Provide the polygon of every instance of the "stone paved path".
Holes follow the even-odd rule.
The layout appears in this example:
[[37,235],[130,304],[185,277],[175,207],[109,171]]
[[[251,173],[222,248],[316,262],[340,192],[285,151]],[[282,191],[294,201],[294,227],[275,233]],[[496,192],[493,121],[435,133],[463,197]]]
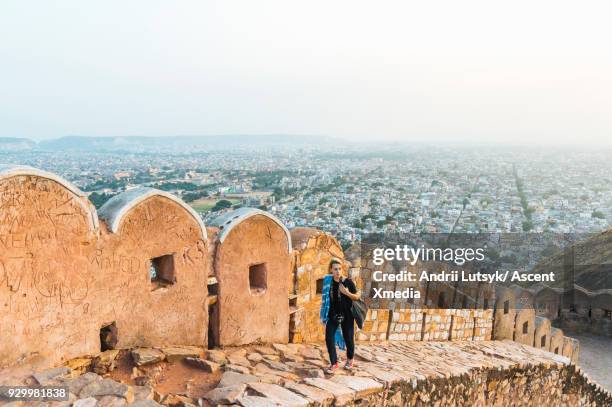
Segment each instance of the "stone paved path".
[[[100,407],[130,404],[136,407],[164,405],[190,407],[221,404],[233,404],[245,407],[258,406],[277,406],[338,405],[348,404],[357,399],[365,399],[398,382],[413,384],[422,379],[459,376],[474,369],[489,368],[499,369],[523,366],[567,364],[569,360],[564,357],[509,341],[485,341],[481,342],[389,342],[357,346],[356,367],[351,371],[340,370],[333,375],[326,375],[323,369],[327,366],[326,353],[323,345],[278,344],[205,351],[198,356],[186,354],[177,363],[187,363],[212,373],[221,374],[219,383],[202,398],[194,398],[187,394],[160,395],[154,390],[155,384],[138,386],[120,383],[90,372],[79,376],[69,375],[66,368],[39,372],[29,379],[48,384],[64,384],[70,386],[71,400],[65,403],[54,403],[52,407],[83,406]],[[151,359],[152,367],[164,362],[164,352],[141,350],[132,356],[140,361]],[[144,369],[146,364],[137,368]]]
[[584,371],[588,375],[607,389],[612,392],[612,338],[587,334],[572,334],[572,336],[580,341],[580,352],[578,364]]
[[218,386],[206,396],[210,401],[224,404],[235,403],[245,407],[267,405],[271,401],[277,405],[305,406],[313,403],[328,405],[334,401],[336,405],[342,405],[378,392],[384,388],[401,381],[411,383],[428,378],[459,376],[476,368],[504,368],[535,365],[568,364],[567,358],[509,341],[494,342],[391,342],[357,346],[357,365],[351,372],[341,369],[332,375],[325,375],[323,368],[327,365],[325,348],[320,345],[278,345],[257,347],[247,352],[239,350],[234,353],[229,349],[224,373]]

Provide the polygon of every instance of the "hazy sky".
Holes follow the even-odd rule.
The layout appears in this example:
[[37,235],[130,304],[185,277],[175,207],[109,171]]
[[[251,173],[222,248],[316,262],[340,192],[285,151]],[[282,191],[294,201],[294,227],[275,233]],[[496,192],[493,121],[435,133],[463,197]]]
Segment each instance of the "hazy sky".
[[1,0],[0,5],[0,136],[43,138],[71,135],[178,135],[292,133],[336,136],[356,140],[375,138],[414,140],[460,140],[529,143],[612,144],[612,3],[608,1],[394,1],[284,0],[162,1],[142,0],[103,1]]

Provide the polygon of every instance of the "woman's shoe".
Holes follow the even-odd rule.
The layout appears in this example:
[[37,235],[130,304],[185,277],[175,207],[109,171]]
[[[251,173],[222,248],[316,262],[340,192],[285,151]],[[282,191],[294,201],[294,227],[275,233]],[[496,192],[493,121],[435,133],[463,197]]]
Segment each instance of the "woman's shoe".
[[344,365],[344,369],[349,370],[353,369],[354,363],[353,359],[350,359],[349,361],[348,359]]
[[330,366],[325,370],[327,374],[334,374],[335,372],[339,367],[339,365],[337,361],[335,364],[330,364]]

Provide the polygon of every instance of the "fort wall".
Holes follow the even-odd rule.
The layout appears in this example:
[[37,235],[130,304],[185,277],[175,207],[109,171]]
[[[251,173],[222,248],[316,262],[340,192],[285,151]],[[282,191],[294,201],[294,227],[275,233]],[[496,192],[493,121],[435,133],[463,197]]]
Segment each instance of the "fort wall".
[[[324,327],[320,320],[319,312],[321,307],[322,297],[323,278],[329,274],[329,265],[332,259],[344,260],[344,254],[340,245],[332,236],[313,228],[295,228],[290,231],[294,250],[294,262],[290,288],[290,341],[294,343],[323,341],[325,336]],[[343,268],[349,269],[346,263]]]
[[512,289],[496,293],[484,285],[446,285],[431,283],[425,286],[404,282],[376,283],[371,276],[376,267],[370,259],[344,253],[335,238],[315,229],[299,228],[291,232],[271,214],[250,207],[227,212],[206,227],[199,216],[188,205],[168,193],[149,188],[138,188],[116,195],[97,212],[82,191],[55,175],[28,167],[0,167],[0,309],[0,368],[24,363],[51,366],[79,356],[95,354],[106,349],[179,345],[224,346],[260,343],[314,342],[324,339],[319,316],[321,281],[332,258],[340,259],[346,272],[350,272],[366,298],[377,288],[400,290],[413,287],[425,293],[421,301],[377,300],[371,303],[363,329],[356,333],[358,341],[477,341],[507,339],[561,353],[576,362],[579,353],[578,343],[557,330],[551,332],[550,321],[516,310],[516,298]]
[[219,229],[214,260],[215,275],[219,285],[217,297],[218,311],[212,330],[218,332],[218,346],[241,345],[257,342],[268,343],[274,342],[287,343],[289,333],[289,303],[286,297],[289,289],[292,249],[291,238],[288,231],[282,223],[271,215],[262,211],[250,208],[244,208],[224,214],[211,223]]
[[[4,168],[0,175],[0,231],[3,249],[0,255],[0,332],[0,365],[4,366],[28,362],[33,364],[52,365],[79,355],[96,353],[108,346],[121,348],[173,344],[201,344],[206,338],[207,315],[206,308],[206,292],[198,288],[206,273],[206,232],[199,217],[177,198],[155,190],[137,189],[108,202],[98,214],[82,192],[66,181],[52,174],[26,167]],[[158,267],[158,279],[151,278],[151,271]]]

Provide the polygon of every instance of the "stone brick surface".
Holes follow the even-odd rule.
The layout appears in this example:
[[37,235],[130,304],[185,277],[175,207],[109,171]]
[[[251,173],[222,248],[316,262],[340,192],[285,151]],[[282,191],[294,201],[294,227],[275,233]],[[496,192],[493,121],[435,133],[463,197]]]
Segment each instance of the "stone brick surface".
[[[0,268],[0,302],[3,307],[0,318],[3,331],[0,343],[0,367],[27,362],[50,366],[100,351],[100,328],[113,322],[119,333],[115,346],[120,348],[172,344],[204,344],[207,330],[206,290],[198,286],[207,274],[206,242],[200,224],[182,204],[165,196],[161,191],[146,195],[146,199],[127,200],[117,220],[117,230],[110,230],[104,222],[99,222],[96,210],[83,194],[66,181],[37,170],[19,167],[0,174],[0,199],[3,203],[0,219],[0,234],[3,245],[3,259]],[[149,272],[152,259],[164,255],[173,255],[175,282],[160,290],[153,290]]]
[[289,333],[289,307],[287,295],[289,289],[290,255],[291,242],[283,225],[269,217],[257,212],[252,216],[248,213],[239,213],[235,219],[230,214],[226,215],[229,220],[220,223],[219,239],[224,239],[217,244],[214,263],[215,273],[219,283],[218,302],[218,314],[213,329],[218,330],[218,345],[239,345],[257,342],[287,342]]
[[295,255],[293,290],[289,293],[295,295],[295,309],[291,316],[291,324],[290,331],[291,341],[296,343],[318,341],[324,340],[324,326],[320,323],[319,313],[322,295],[320,291],[322,287],[322,280],[329,272],[329,264],[332,259],[344,260],[344,255],[341,247],[335,238],[316,229],[310,228],[293,228],[291,234]]

